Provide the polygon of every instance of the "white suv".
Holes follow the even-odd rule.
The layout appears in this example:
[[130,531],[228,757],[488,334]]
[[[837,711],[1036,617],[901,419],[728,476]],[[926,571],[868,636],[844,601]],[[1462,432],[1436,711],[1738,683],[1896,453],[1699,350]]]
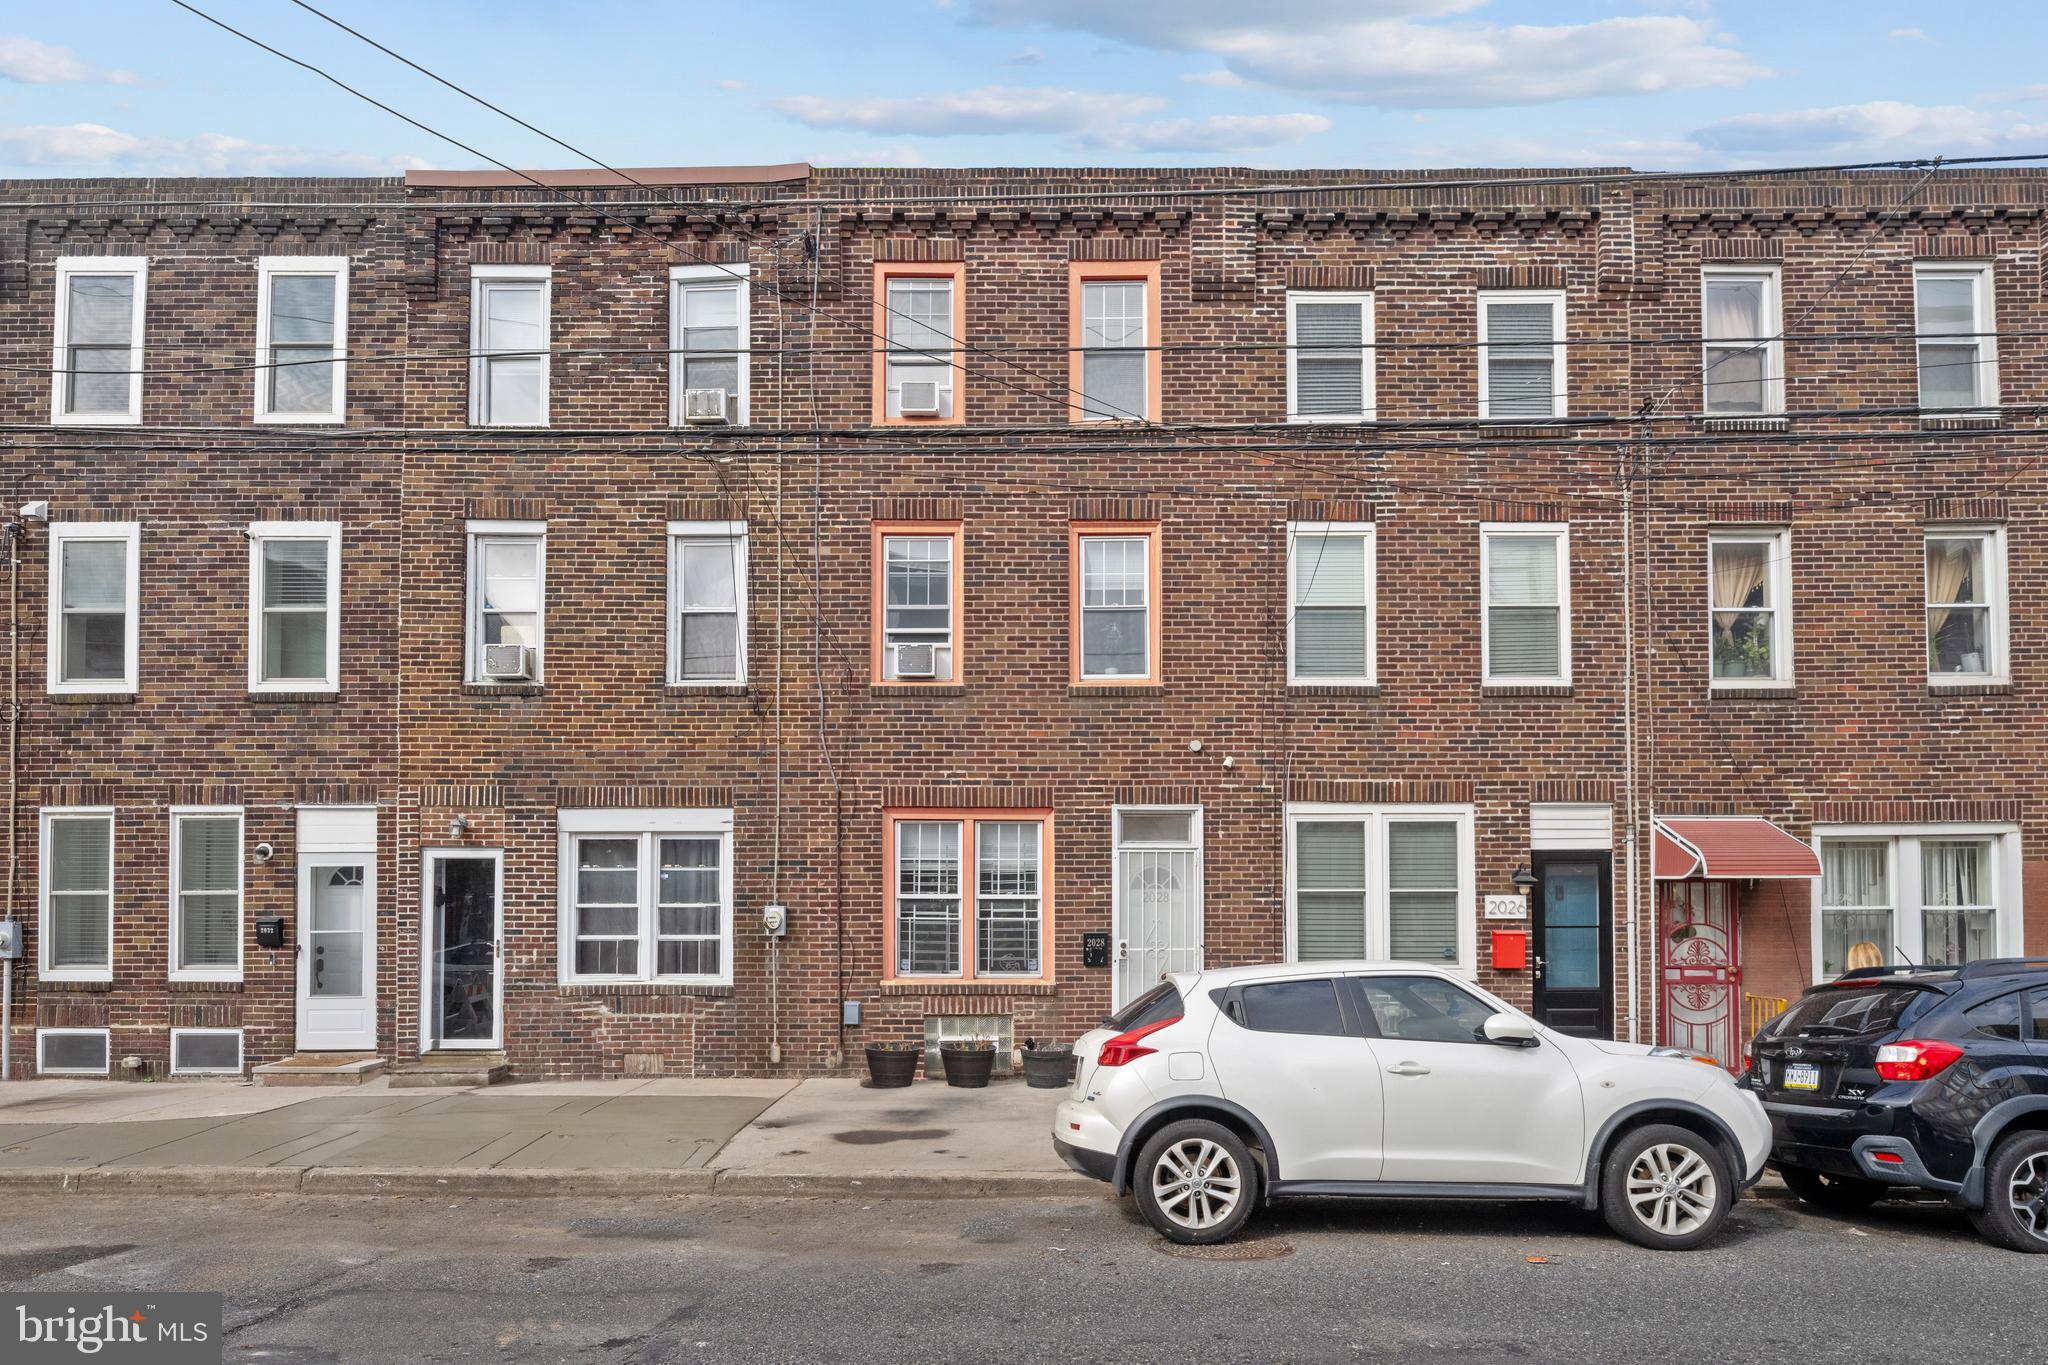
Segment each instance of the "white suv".
[[1054,1146],[1073,1169],[1135,1194],[1146,1220],[1174,1242],[1208,1244],[1234,1235],[1261,1199],[1295,1196],[1564,1200],[1602,1211],[1613,1230],[1647,1247],[1689,1249],[1714,1235],[1737,1193],[1762,1174],[1772,1129],[1760,1102],[1711,1061],[1679,1050],[1563,1036],[1450,973],[1407,963],[1319,962],[1174,974],[1077,1042],[1077,1082],[1055,1111]]

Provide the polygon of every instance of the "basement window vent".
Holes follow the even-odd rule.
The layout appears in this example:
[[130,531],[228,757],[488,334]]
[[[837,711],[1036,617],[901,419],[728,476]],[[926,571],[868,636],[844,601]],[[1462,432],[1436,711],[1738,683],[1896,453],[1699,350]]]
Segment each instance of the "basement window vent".
[[939,1046],[944,1042],[975,1040],[992,1040],[996,1043],[995,1071],[1000,1074],[1012,1070],[1014,1040],[1013,1019],[1009,1016],[927,1016],[924,1022],[925,1062],[927,1076],[943,1075]]
[[37,1033],[37,1068],[40,1075],[107,1075],[109,1071],[110,1031],[103,1029],[40,1029]]
[[240,1074],[243,1068],[242,1054],[243,1036],[240,1029],[174,1029],[171,1033],[171,1074]]

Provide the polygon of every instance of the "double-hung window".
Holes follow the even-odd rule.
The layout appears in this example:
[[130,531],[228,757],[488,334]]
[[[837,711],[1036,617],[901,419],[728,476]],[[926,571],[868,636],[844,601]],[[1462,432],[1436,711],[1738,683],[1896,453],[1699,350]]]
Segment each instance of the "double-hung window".
[[1482,526],[1481,588],[1484,605],[1482,617],[1483,682],[1489,685],[1570,684],[1569,535],[1564,525],[1505,523]]
[[965,328],[963,263],[876,266],[877,317],[875,331],[884,339],[876,375],[878,420],[885,421],[955,422],[962,419],[961,372],[956,364]]
[[545,566],[545,522],[472,521],[467,524],[468,554],[466,629],[466,682],[481,684],[540,683],[544,677]]
[[47,690],[56,694],[133,693],[138,685],[139,526],[132,523],[53,523],[50,528],[50,568],[47,663]]
[[1476,932],[1471,912],[1474,877],[1473,810],[1468,806],[1363,806],[1332,804],[1295,804],[1287,809],[1288,958],[1292,961],[1372,959],[1424,962],[1469,972],[1474,968]]
[[39,967],[42,980],[112,980],[112,922],[114,871],[114,811],[110,808],[46,808],[41,814]]
[[1289,683],[1301,685],[1371,684],[1375,680],[1376,658],[1375,640],[1374,529],[1370,524],[1302,523],[1289,527]]
[[689,417],[685,396],[691,391],[715,390],[725,394],[724,419],[740,426],[749,421],[749,267],[743,264],[671,266],[671,424],[683,425]]
[[1915,320],[1919,405],[1924,410],[1989,409],[1999,405],[1992,270],[1988,265],[1921,264],[1914,267]]
[[54,338],[52,420],[59,424],[133,424],[141,421],[147,257],[60,257],[56,264],[56,298]]
[[1288,362],[1288,418],[1297,422],[1349,422],[1373,420],[1375,405],[1375,372],[1373,362],[1373,296],[1369,293],[1298,291],[1287,294]]
[[263,257],[258,266],[257,361],[254,416],[259,423],[332,423],[344,420],[348,260],[344,257]]
[[1072,262],[1070,266],[1072,324],[1070,344],[1075,348],[1070,363],[1070,414],[1077,421],[1156,421],[1160,379],[1158,342],[1160,277],[1157,263],[1104,263]]
[[1929,529],[1925,534],[1925,564],[1926,622],[1929,682],[1933,685],[1995,681],[2006,677],[2006,594],[2002,532],[1989,526]]
[[1703,410],[1708,416],[1735,417],[1771,415],[1783,412],[1783,368],[1778,269],[1708,266],[1702,272],[1703,346],[1702,374]]
[[1044,979],[1050,914],[1050,813],[1005,810],[970,813],[892,812],[886,818],[888,917],[895,977],[996,978]]
[[1560,290],[1483,291],[1479,296],[1479,417],[1492,421],[1563,418],[1566,414],[1565,294]]
[[1818,980],[1831,979],[1850,967],[1894,963],[1950,966],[2018,951],[2020,932],[2018,833],[2010,826],[1960,825],[1923,826],[1822,827],[1816,831],[1823,875],[1815,891],[1814,952]]
[[1071,528],[1072,594],[1072,684],[1148,684],[1160,681],[1159,530],[1154,523],[1073,523]]
[[730,984],[732,979],[731,811],[722,809],[564,810],[558,815],[560,846],[560,972],[562,981],[662,981],[689,984]]
[[669,681],[671,685],[738,685],[746,681],[746,635],[747,528],[745,522],[673,522],[669,523],[671,624]]
[[248,531],[250,559],[249,686],[252,691],[320,692],[338,689],[341,527],[339,523],[268,522],[253,524]]
[[549,419],[550,267],[533,265],[496,265],[472,267],[472,308],[470,422],[476,426],[546,426]]
[[239,979],[242,971],[243,815],[239,808],[173,808],[171,812],[171,979]]
[[959,638],[962,529],[958,523],[878,523],[875,528],[876,584],[875,681],[893,684],[946,684],[956,682],[960,676]]
[[1710,675],[1713,686],[1727,688],[1785,684],[1792,681],[1789,540],[1786,531],[1714,532],[1709,538],[1709,597]]

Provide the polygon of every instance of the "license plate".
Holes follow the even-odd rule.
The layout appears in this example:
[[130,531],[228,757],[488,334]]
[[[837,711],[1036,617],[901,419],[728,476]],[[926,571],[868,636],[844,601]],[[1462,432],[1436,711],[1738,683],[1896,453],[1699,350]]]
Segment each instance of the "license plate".
[[1782,1087],[1787,1090],[1817,1091],[1820,1083],[1820,1070],[1817,1065],[1806,1063],[1792,1063],[1785,1065],[1781,1080]]

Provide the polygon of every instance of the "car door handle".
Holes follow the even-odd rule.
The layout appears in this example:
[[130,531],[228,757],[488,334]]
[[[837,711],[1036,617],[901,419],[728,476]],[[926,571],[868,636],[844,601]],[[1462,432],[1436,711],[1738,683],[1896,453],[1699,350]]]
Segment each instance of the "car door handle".
[[1404,1076],[1417,1076],[1430,1074],[1430,1068],[1419,1063],[1411,1061],[1404,1061],[1387,1067],[1388,1073]]

